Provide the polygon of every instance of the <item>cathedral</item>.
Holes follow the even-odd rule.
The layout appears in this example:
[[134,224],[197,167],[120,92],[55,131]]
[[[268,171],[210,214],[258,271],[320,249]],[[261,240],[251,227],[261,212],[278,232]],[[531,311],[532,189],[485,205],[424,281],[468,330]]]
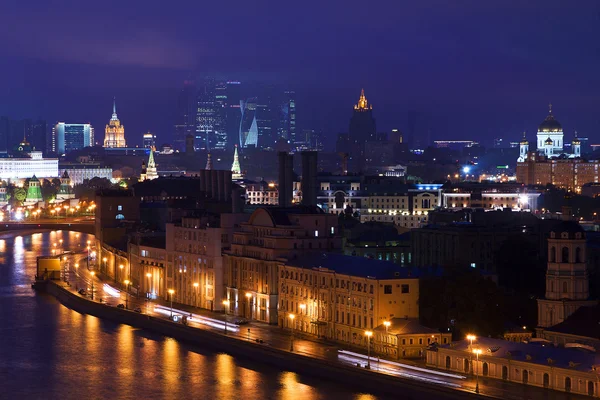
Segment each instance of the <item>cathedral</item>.
[[116,107],[116,99],[113,102],[113,113],[111,118],[109,122],[105,127],[105,131],[104,148],[111,148],[126,147],[126,143],[124,135],[124,126],[120,122],[117,116]]
[[[537,152],[538,154],[547,158],[556,158],[564,155],[566,158],[577,158],[581,157],[581,143],[576,134],[572,142],[572,153],[568,154],[564,153],[564,134],[562,126],[555,118],[552,111],[552,106],[550,103],[549,108],[549,114],[539,126],[537,132],[536,138]],[[526,162],[529,152],[529,143],[526,138],[525,133],[520,143],[520,154],[517,162]]]

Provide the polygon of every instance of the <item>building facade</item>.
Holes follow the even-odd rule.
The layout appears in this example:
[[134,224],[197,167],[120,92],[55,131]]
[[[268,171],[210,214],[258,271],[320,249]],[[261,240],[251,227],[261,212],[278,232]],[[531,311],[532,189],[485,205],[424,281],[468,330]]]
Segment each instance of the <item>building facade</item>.
[[278,268],[288,260],[303,254],[315,251],[322,252],[338,251],[341,247],[341,239],[337,230],[337,217],[324,213],[317,207],[283,207],[259,208],[252,215],[247,223],[243,223],[234,234],[230,250],[225,251],[226,269],[226,298],[229,302],[228,313],[273,324],[278,324],[278,295],[279,291]]
[[69,175],[72,185],[82,184],[86,179],[90,180],[94,178],[99,178],[112,179],[113,175],[112,168],[104,167],[98,163],[60,163],[58,167],[60,174],[64,175],[65,171]]
[[278,205],[279,196],[278,195],[278,189],[276,183],[269,183],[262,181],[263,182],[247,184],[246,187],[246,196],[248,204],[265,205]]
[[14,157],[0,158],[0,179],[5,180],[13,180],[26,179],[30,178],[34,175],[39,178],[59,178],[58,159],[54,158],[44,158],[41,151],[31,151],[28,158],[20,157]]
[[60,154],[65,154],[75,150],[79,150],[94,145],[94,128],[89,124],[68,124],[63,122],[59,122],[53,127],[52,136],[56,138],[56,151]]
[[590,161],[580,158],[551,158],[530,152],[526,160],[522,162],[518,162],[516,170],[517,182],[527,185],[544,185],[551,184],[560,188],[574,191],[580,194],[582,186],[588,183],[598,183],[600,175],[600,161]]
[[104,148],[122,148],[127,147],[125,138],[124,133],[124,126],[120,122],[117,115],[116,108],[116,101],[113,102],[113,113],[108,125],[107,123],[105,129]]

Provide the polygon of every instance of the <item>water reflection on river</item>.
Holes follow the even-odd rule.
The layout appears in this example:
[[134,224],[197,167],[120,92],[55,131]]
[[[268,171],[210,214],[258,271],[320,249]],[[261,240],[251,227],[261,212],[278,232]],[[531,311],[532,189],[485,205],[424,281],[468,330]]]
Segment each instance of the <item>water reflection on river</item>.
[[36,256],[51,254],[52,244],[62,239],[64,250],[77,250],[83,247],[89,236],[72,232],[61,231],[29,234],[15,237],[5,234],[0,237],[0,398],[21,399],[155,399],[170,398],[211,399],[287,399],[292,400],[331,399],[350,399],[371,400],[374,396],[354,393],[344,387],[293,373],[277,370],[249,360],[236,358],[180,343],[175,340],[124,325],[115,324],[75,312],[63,306],[52,297],[34,293],[30,287],[31,280],[35,273]]

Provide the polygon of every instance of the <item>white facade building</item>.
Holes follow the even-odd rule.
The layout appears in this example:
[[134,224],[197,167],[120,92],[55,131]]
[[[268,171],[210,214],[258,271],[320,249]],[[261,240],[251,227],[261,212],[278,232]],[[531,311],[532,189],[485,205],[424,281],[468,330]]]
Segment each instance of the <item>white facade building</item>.
[[55,178],[59,177],[58,163],[58,159],[54,158],[43,158],[41,151],[33,151],[29,153],[31,158],[0,158],[0,179],[5,180],[11,180],[26,179],[30,178],[34,175],[39,178]]
[[71,180],[72,185],[82,184],[86,178],[89,180],[96,177],[101,178],[112,179],[112,169],[108,167],[103,167],[98,164],[61,164],[59,168],[61,176],[63,175],[66,170]]

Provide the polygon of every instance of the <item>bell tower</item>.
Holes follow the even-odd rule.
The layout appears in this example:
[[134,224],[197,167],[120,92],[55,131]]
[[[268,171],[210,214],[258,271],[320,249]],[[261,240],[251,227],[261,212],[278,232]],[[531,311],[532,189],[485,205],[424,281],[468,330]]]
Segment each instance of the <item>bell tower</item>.
[[[546,290],[544,299],[538,299],[538,327],[549,327],[562,322],[579,308],[583,306],[594,306],[597,302],[589,299],[589,279],[586,261],[586,249],[585,232],[577,222],[565,220],[557,225],[550,233],[548,240],[548,261],[546,275]],[[565,210],[563,217],[569,212]]]

